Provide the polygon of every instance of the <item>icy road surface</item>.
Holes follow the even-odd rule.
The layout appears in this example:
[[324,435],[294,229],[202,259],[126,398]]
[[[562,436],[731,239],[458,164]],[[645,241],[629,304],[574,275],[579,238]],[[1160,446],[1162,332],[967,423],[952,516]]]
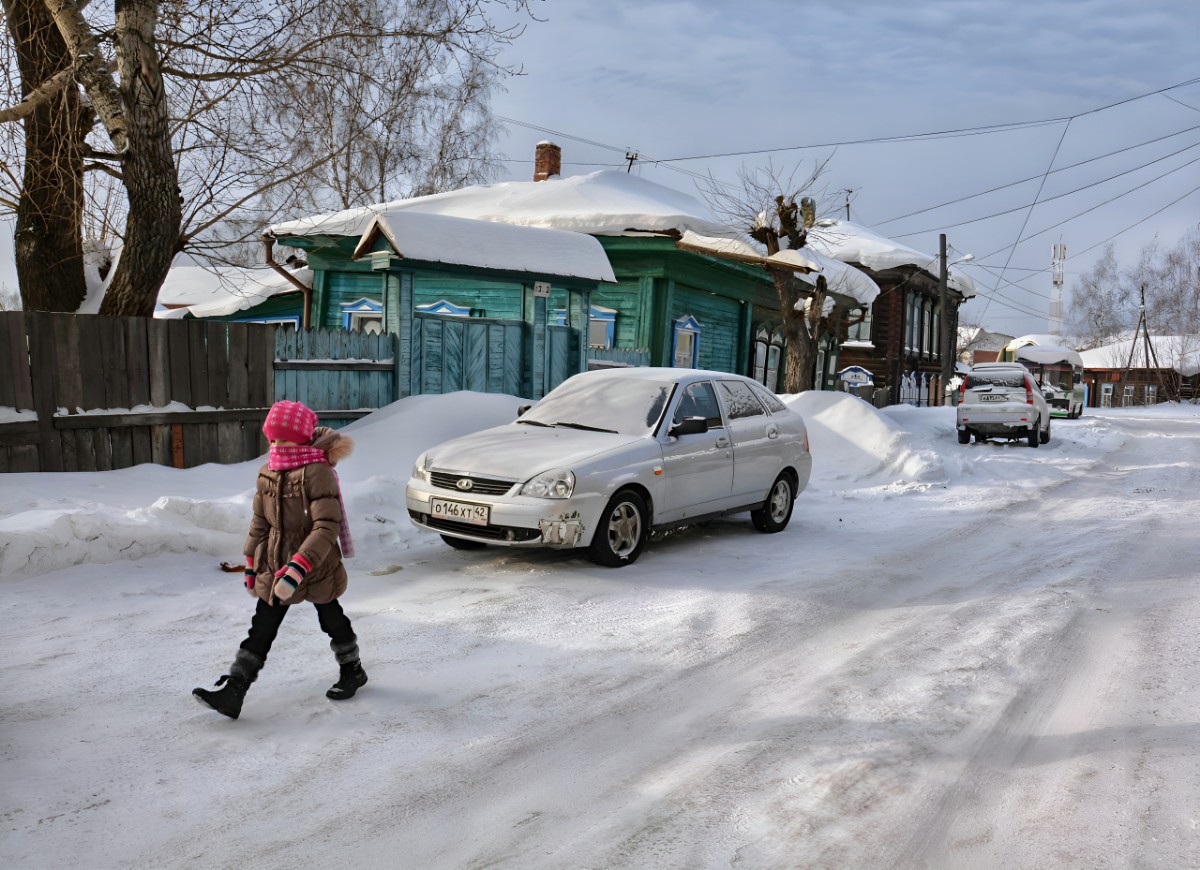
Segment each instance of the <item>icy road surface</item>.
[[335,705],[323,697],[337,670],[311,607],[294,608],[238,722],[199,708],[188,693],[223,673],[246,629],[252,602],[215,563],[239,555],[253,468],[1,477],[0,862],[4,867],[781,868],[1200,867],[1200,538],[1200,420],[1193,406],[1056,421],[1050,445],[956,444],[950,409],[894,409],[884,415],[850,399],[796,398],[811,424],[817,469],[785,533],[764,537],[742,516],[654,540],[635,566],[606,571],[565,553],[494,550],[461,554],[407,525],[401,491],[420,442],[477,424],[414,431],[399,414],[360,431],[360,452],[343,473],[360,548],[344,603],[358,632],[370,681],[355,700]]

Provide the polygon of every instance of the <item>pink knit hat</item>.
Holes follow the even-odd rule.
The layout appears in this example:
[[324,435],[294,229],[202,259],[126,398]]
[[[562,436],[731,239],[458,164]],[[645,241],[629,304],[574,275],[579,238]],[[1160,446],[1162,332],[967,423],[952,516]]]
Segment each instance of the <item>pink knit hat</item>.
[[272,406],[262,427],[263,432],[268,441],[281,440],[289,441],[302,445],[310,442],[318,420],[317,414],[300,402],[279,401]]

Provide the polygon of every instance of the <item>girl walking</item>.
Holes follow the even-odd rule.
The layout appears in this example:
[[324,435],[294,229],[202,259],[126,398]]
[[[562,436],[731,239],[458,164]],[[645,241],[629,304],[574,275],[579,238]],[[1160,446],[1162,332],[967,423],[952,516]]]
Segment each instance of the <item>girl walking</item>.
[[325,694],[332,700],[350,699],[367,681],[352,625],[337,600],[347,588],[347,575],[341,558],[354,556],[335,464],[351,453],[352,440],[334,430],[317,426],[317,414],[299,402],[279,401],[272,406],[262,429],[270,444],[269,461],[259,470],[251,524],[244,551],[246,558],[245,585],[257,601],[248,636],[241,644],[228,673],[217,681],[215,690],[195,688],[192,695],[202,703],[233,719],[238,718],[248,686],[256,680],[290,606],[305,601],[312,602],[340,667],[339,679]]

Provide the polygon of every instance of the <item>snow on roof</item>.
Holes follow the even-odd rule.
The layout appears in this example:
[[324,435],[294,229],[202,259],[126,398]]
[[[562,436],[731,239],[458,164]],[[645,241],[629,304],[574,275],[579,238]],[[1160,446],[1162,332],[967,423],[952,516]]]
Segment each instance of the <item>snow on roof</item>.
[[1028,334],[1015,337],[1005,346],[1005,350],[1015,350],[1022,347],[1034,345],[1035,346],[1061,346],[1062,338],[1061,336],[1050,334]]
[[677,245],[681,248],[762,266],[780,266],[794,270],[807,283],[815,283],[810,272],[825,275],[829,291],[851,297],[863,305],[870,305],[881,291],[878,285],[861,270],[825,255],[809,246],[799,249],[784,249],[768,257],[744,240],[707,237],[686,229]]
[[[1151,341],[1154,354],[1160,367],[1173,369],[1186,378],[1200,373],[1200,335],[1152,336]],[[1153,360],[1147,362],[1143,339],[1129,339],[1079,353],[1085,369],[1097,369],[1151,368],[1154,364]]]
[[632,232],[681,233],[687,230],[718,238],[736,238],[738,233],[716,220],[706,206],[692,196],[626,172],[607,170],[567,177],[555,176],[541,182],[521,181],[472,186],[453,191],[364,207],[277,224],[270,229],[277,237],[318,235],[361,236],[375,216],[407,210],[525,226],[565,230],[596,235],[622,235]]
[[[938,255],[925,254],[859,225],[836,219],[821,219],[809,234],[808,245],[829,256],[846,263],[857,263],[875,272],[905,266],[913,266],[936,277]],[[971,278],[951,267],[948,271],[948,286],[957,291],[966,299],[976,296],[975,284]]]
[[1047,364],[1063,362],[1078,366],[1083,366],[1081,355],[1075,350],[1061,346],[1046,344],[1029,344],[1016,349],[1015,356],[1018,361],[1027,361],[1040,364]]
[[[184,266],[171,268],[159,292],[155,318],[179,318],[189,313],[197,317],[226,316],[252,307],[273,296],[298,291],[283,275],[268,267],[215,267]],[[302,283],[311,288],[313,281],[313,272],[306,267],[291,273]]]
[[354,254],[355,259],[367,254],[377,235],[383,235],[398,254],[407,259],[531,273],[539,275],[576,277],[612,283],[616,280],[610,263],[600,243],[589,235],[558,230],[512,226],[507,224],[401,210],[391,210],[371,217]]

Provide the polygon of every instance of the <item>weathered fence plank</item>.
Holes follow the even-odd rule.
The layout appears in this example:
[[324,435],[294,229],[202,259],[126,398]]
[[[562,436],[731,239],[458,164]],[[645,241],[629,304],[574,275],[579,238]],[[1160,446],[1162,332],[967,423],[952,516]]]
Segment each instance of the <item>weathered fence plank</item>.
[[39,312],[26,312],[26,318],[30,361],[29,365],[33,390],[33,408],[38,416],[38,435],[42,470],[55,472],[63,470],[61,439],[53,424],[56,411],[55,378],[55,353],[52,315]]

